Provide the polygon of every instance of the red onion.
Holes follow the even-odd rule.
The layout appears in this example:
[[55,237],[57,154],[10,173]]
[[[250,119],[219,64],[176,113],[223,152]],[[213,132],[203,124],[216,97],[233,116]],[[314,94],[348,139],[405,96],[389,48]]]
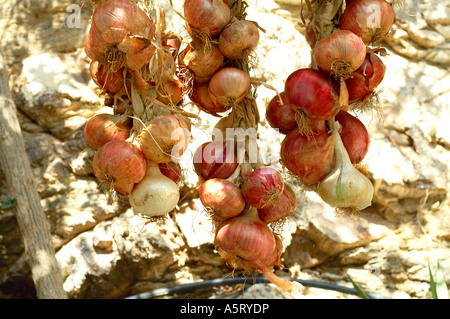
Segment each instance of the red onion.
[[364,61],[362,65],[353,73],[351,78],[350,78],[345,81],[346,83],[349,95],[349,101],[352,102],[364,97],[371,93],[383,80],[386,68],[382,61],[378,56],[373,53],[367,53]]
[[[266,119],[270,126],[279,130],[279,133],[286,134],[293,129],[297,127],[296,114],[295,110],[291,107],[284,91],[280,95],[280,96],[276,95],[270,100],[266,108]],[[280,97],[282,98],[280,102]]]
[[130,127],[121,122],[122,117],[120,115],[102,114],[97,114],[88,120],[85,127],[85,137],[86,141],[90,147],[94,150],[98,149],[108,142],[114,140],[120,140],[124,141],[128,139],[130,135]]
[[236,169],[238,165],[236,153],[235,151],[230,151],[231,146],[230,142],[213,141],[211,142],[207,142],[198,147],[193,157],[194,167],[199,176],[207,180],[213,178],[221,178],[225,179],[231,176]]
[[224,179],[216,178],[212,178],[203,183],[199,191],[199,197],[203,205],[213,211],[214,217],[220,220],[234,217],[240,214],[245,209],[245,202],[240,188],[233,183]]
[[160,163],[158,164],[160,171],[164,176],[168,177],[176,183],[179,181],[182,175],[181,167],[179,163],[172,162],[169,162],[165,163]]
[[367,129],[363,123],[357,118],[349,113],[344,111],[340,111],[335,118],[338,121],[342,128],[340,134],[342,141],[348,153],[351,163],[359,163],[366,155],[368,151],[370,142],[370,138]]
[[224,27],[227,25],[231,18],[231,13],[226,1],[220,0],[185,0],[184,5],[184,16],[189,26],[207,34],[210,37],[214,37],[220,34]]
[[343,30],[348,30],[361,37],[365,44],[370,44],[380,42],[388,33],[394,21],[395,15],[392,7],[386,0],[357,0],[349,4],[340,19],[339,28]]
[[116,188],[116,190],[124,195],[128,196],[133,189],[134,185],[142,180],[146,171],[146,160],[144,155],[139,149],[129,142],[123,141],[112,141],[107,143],[96,151],[93,160],[93,170],[96,177],[101,183],[107,186]]
[[311,138],[295,129],[287,134],[282,142],[280,151],[281,161],[288,170],[299,177],[307,186],[318,182],[324,178],[329,173],[333,166],[334,145],[336,139],[336,135],[329,135],[324,121],[319,121],[315,123],[315,134]]
[[219,41],[219,47],[222,53],[227,57],[231,59],[241,59],[245,58],[254,50],[255,50],[259,42],[259,31],[255,23],[247,20],[235,20],[227,25],[220,34]]
[[293,107],[303,111],[310,119],[317,120],[326,120],[332,118],[338,113],[340,108],[339,101],[339,86],[337,82],[330,77],[317,70],[310,68],[304,68],[295,71],[289,75],[285,82],[285,92],[287,99]]
[[97,61],[92,61],[90,67],[90,73],[93,80],[98,86],[110,93],[114,95],[120,93],[124,90],[126,82],[128,87],[130,85],[129,81],[126,81],[126,73],[123,68],[119,69],[120,70],[114,72],[106,68],[105,65],[101,64]]
[[313,55],[314,61],[320,70],[328,74],[346,78],[351,75],[351,73],[361,66],[366,56],[366,48],[364,43],[360,37],[347,30],[335,30],[333,33],[318,42],[314,50]]
[[263,208],[258,209],[258,214],[261,220],[266,223],[270,223],[276,221],[285,217],[291,216],[295,211],[297,207],[297,199],[295,194],[293,190],[286,184],[284,184],[284,188],[278,199],[273,203]]
[[284,183],[281,174],[275,169],[271,167],[263,167],[255,170],[246,176],[242,185],[242,192],[247,203],[257,208],[263,208],[275,203],[283,191]]

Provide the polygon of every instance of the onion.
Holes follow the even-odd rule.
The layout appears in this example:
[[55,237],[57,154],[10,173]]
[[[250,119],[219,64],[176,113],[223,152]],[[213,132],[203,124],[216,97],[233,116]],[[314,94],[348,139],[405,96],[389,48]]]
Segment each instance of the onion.
[[330,172],[333,167],[334,146],[336,138],[336,134],[329,135],[324,121],[319,122],[315,122],[315,135],[311,138],[295,129],[287,134],[282,142],[280,152],[281,161],[288,170],[299,177],[307,185],[312,185],[322,180]]
[[86,141],[90,147],[94,150],[98,149],[108,142],[114,140],[120,140],[124,141],[128,139],[130,135],[130,128],[122,122],[122,116],[118,115],[104,114],[97,114],[89,119],[86,124],[85,129],[85,137]]
[[242,59],[247,57],[251,52],[255,50],[259,42],[259,31],[255,23],[247,20],[235,20],[226,26],[220,34],[219,41],[219,47],[224,56],[231,59]]
[[305,38],[307,42],[311,48],[314,48],[316,41],[317,38],[314,30],[311,26],[307,26],[305,30]]
[[145,174],[147,164],[143,153],[136,147],[132,144],[126,141],[110,141],[96,151],[93,160],[93,170],[96,177],[101,183],[107,186],[116,188],[117,191],[124,195],[128,196],[131,192],[135,184],[141,181]]
[[315,120],[326,120],[332,118],[338,113],[340,108],[339,101],[339,86],[337,82],[330,77],[321,73],[320,71],[310,68],[304,68],[295,71],[289,75],[285,82],[285,89],[284,91],[288,100],[292,106],[304,112],[308,118]]
[[266,119],[270,126],[279,130],[279,133],[286,134],[293,129],[297,127],[296,112],[291,106],[286,96],[285,92],[281,92],[280,96],[276,95],[270,100],[266,108]]
[[114,72],[106,68],[105,65],[101,64],[97,61],[92,61],[90,65],[90,73],[93,80],[97,85],[108,92],[108,93],[115,94],[121,93],[124,89],[126,81],[126,73],[124,73],[124,69],[122,68]]
[[216,178],[212,178],[203,183],[199,191],[199,197],[203,205],[207,208],[211,209],[214,217],[220,220],[234,217],[240,214],[245,209],[245,201],[240,188],[233,183],[224,179]]
[[295,194],[293,190],[285,183],[284,186],[283,191],[275,202],[263,208],[258,209],[258,214],[261,220],[266,223],[270,223],[278,220],[292,215],[295,211],[297,207],[297,199]]
[[137,184],[135,186],[129,197],[129,201],[135,213],[151,217],[159,217],[165,215],[175,209],[180,196],[178,185],[172,180],[161,173],[157,164],[147,161],[147,169],[144,178]]
[[153,119],[147,124],[146,128],[142,130],[139,136],[139,145],[146,158],[155,163],[162,163],[176,161],[176,163],[187,148],[190,136],[188,127],[185,121],[179,119],[173,115],[162,115]]
[[378,56],[373,53],[367,53],[364,61],[362,65],[353,73],[351,78],[349,78],[345,81],[346,83],[349,95],[349,101],[352,102],[364,97],[371,93],[382,81],[384,77],[386,68],[382,61]]
[[257,208],[263,208],[275,203],[283,191],[284,183],[281,174],[275,169],[271,167],[263,167],[253,171],[246,176],[242,185],[242,192],[247,203]]
[[184,5],[184,16],[191,29],[194,28],[206,34],[210,37],[214,37],[220,34],[224,27],[227,25],[231,18],[231,13],[226,1],[220,0],[185,0]]
[[223,66],[225,62],[225,58],[219,48],[218,44],[212,43],[209,48],[204,46],[193,43],[187,46],[180,54],[178,59],[180,66],[185,66],[192,71],[196,80],[200,82],[206,82]]
[[280,258],[282,251],[282,246],[281,242],[264,222],[259,219],[256,207],[248,206],[242,215],[223,221],[217,228],[214,241],[215,248],[225,260],[227,264],[235,269],[242,269],[247,272],[253,270],[260,272],[270,281],[285,291],[291,292],[296,288],[294,283],[279,277],[273,273],[273,269],[274,265],[280,265]]
[[169,105],[177,105],[182,100],[185,89],[184,85],[182,81],[178,79],[174,79],[170,81],[162,82],[159,87],[157,93],[157,99],[164,104]]
[[360,37],[347,30],[335,30],[333,33],[318,42],[314,50],[313,55],[314,61],[320,70],[326,73],[346,78],[350,76],[352,72],[359,68],[362,64],[366,55],[366,49],[364,43]]
[[[353,166],[342,141],[338,134],[335,145],[335,162],[333,170],[318,184],[317,191],[319,195],[325,202],[334,207],[343,208],[353,210],[361,210],[371,205],[374,191],[373,185],[367,177]],[[338,131],[339,123],[335,121],[336,130]]]
[[193,82],[192,89],[189,94],[189,97],[194,104],[198,107],[205,112],[213,115],[217,115],[216,113],[224,112],[228,110],[230,106],[216,105],[213,101],[210,95],[208,90],[209,82],[199,82],[194,80]]
[[154,46],[149,44],[154,35],[155,29],[150,17],[135,4],[128,0],[109,0],[98,6],[94,11],[92,18],[92,24],[85,41],[85,51],[88,57],[101,63],[118,64],[113,67],[113,71],[117,70],[117,66],[122,66],[125,59],[126,66],[134,70],[140,69],[152,57],[154,50]]
[[386,0],[357,0],[348,5],[340,19],[339,28],[343,30],[348,30],[361,37],[365,44],[370,44],[380,42],[388,33],[394,21],[395,15],[392,7]]
[[210,141],[212,142],[207,142],[198,147],[193,156],[194,168],[199,176],[207,180],[213,178],[221,178],[225,179],[231,176],[238,166],[237,157],[235,152],[230,150],[232,142],[228,141],[227,142],[219,141]]
[[210,80],[208,89],[211,97],[214,103],[226,107],[232,106],[242,101],[247,94],[250,84],[250,78],[248,74],[238,68],[232,67],[225,67],[214,74]]
[[176,184],[179,181],[182,175],[181,167],[179,163],[172,162],[169,162],[165,163],[159,163],[158,165],[160,170],[162,174],[174,181]]
[[366,155],[368,151],[370,142],[370,138],[367,129],[363,123],[357,118],[349,113],[344,111],[340,111],[335,118],[338,121],[342,128],[340,134],[340,136],[349,156],[351,162],[356,164],[362,161]]

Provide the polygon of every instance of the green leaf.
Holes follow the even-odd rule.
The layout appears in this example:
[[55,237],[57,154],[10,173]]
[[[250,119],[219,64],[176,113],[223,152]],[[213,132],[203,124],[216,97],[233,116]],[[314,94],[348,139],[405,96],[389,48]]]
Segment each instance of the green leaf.
[[432,294],[433,299],[438,299],[436,288],[436,284],[435,284],[431,269],[430,264],[428,261],[428,267],[430,279],[430,287]]
[[444,275],[444,273],[438,261],[437,263],[436,280],[436,294],[438,299],[449,299],[449,294]]
[[12,207],[17,204],[17,199],[15,198],[11,199],[5,198],[0,198],[0,209],[6,209]]
[[357,292],[359,296],[363,299],[369,299],[369,298],[363,290],[353,281],[351,277],[347,274],[347,276],[351,282],[354,288]]

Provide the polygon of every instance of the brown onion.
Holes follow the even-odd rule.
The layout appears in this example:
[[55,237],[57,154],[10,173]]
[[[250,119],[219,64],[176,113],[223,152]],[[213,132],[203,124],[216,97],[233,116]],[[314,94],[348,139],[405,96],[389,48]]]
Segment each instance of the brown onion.
[[227,25],[220,34],[219,41],[219,47],[223,55],[231,59],[242,59],[247,57],[251,52],[255,50],[259,42],[259,31],[255,23],[247,20],[236,20]]
[[275,203],[283,191],[284,183],[281,174],[275,169],[271,167],[263,167],[258,169],[257,169],[247,175],[244,180],[242,186],[242,192],[247,203],[257,208],[263,208]]
[[[123,62],[113,60],[120,60],[120,54],[125,56],[125,64],[132,69],[137,70],[150,60],[154,51],[154,46],[150,45],[150,41],[153,37],[155,29],[153,23],[146,13],[140,9],[137,5],[128,0],[109,0],[98,6],[94,11],[92,18],[92,24],[85,41],[85,49],[87,56],[93,60],[105,63],[118,62],[119,66]],[[118,47],[122,44],[122,48]]]
[[227,180],[218,178],[212,178],[203,183],[199,191],[199,197],[203,205],[207,208],[211,209],[216,219],[225,219],[234,217],[240,214],[245,209],[245,202],[240,188],[233,183]]
[[349,113],[344,111],[340,111],[335,118],[341,126],[341,130],[340,135],[343,143],[348,153],[350,159],[352,163],[358,163],[362,161],[366,155],[369,149],[370,139],[368,131],[364,124],[357,118]]
[[324,178],[331,170],[333,166],[334,146],[336,138],[335,134],[330,136],[324,121],[317,121],[315,124],[315,133],[313,137],[309,137],[295,129],[287,134],[282,142],[280,152],[281,160],[285,167],[291,172],[297,175],[307,186],[318,182]]
[[207,142],[198,147],[193,156],[194,168],[199,176],[207,180],[213,178],[221,178],[225,179],[231,176],[238,166],[237,156],[235,151],[231,151],[232,147],[231,142],[211,141],[212,142]]
[[84,132],[85,132],[85,139],[89,146],[94,150],[98,149],[108,142],[114,140],[119,140],[126,141],[130,135],[130,127],[124,124],[120,115],[102,114],[97,114],[89,119],[86,124]]
[[139,145],[146,158],[155,163],[163,163],[176,161],[176,163],[187,148],[189,141],[189,130],[185,121],[179,119],[173,115],[162,115],[153,119],[147,124],[146,128],[142,130],[139,136]]
[[318,42],[314,50],[313,55],[314,61],[320,70],[326,73],[342,77],[346,77],[350,76],[352,72],[359,68],[362,64],[366,55],[366,50],[365,45],[361,38],[348,30],[335,30],[333,33]]
[[144,154],[136,147],[132,144],[126,141],[112,141],[107,143],[96,151],[93,160],[93,168],[94,174],[99,181],[103,184],[110,187],[114,187],[117,191],[126,196],[130,194],[135,184],[141,181],[145,174],[146,170],[146,160]]
[[364,97],[373,92],[376,87],[381,83],[384,77],[386,68],[382,61],[378,56],[373,53],[367,53],[364,61],[362,65],[354,72],[353,71],[352,77],[346,80],[346,83],[349,95],[349,101],[352,102]]
[[291,130],[297,127],[296,114],[295,110],[291,106],[286,96],[285,92],[281,92],[280,96],[276,95],[270,100],[266,108],[266,119],[271,127],[278,129],[281,134],[287,134]]
[[224,27],[227,25],[231,18],[231,13],[226,1],[220,0],[185,0],[184,5],[184,16],[189,26],[207,34],[210,37],[214,37],[220,34]]
[[90,73],[93,80],[97,85],[112,94],[122,93],[125,87],[125,82],[129,87],[129,82],[126,82],[126,73],[123,68],[121,68],[114,72],[106,68],[105,65],[101,64],[97,61],[92,61],[90,65]]
[[208,90],[209,82],[199,82],[194,80],[192,87],[192,89],[189,94],[189,97],[194,104],[202,110],[207,113],[214,115],[217,113],[226,112],[229,108],[229,106],[217,105],[213,102]]
[[291,216],[295,211],[297,207],[297,199],[295,194],[291,187],[284,183],[283,191],[275,202],[263,208],[258,209],[258,214],[261,220],[266,223],[270,223],[278,220],[285,217]]
[[226,107],[235,105],[243,100],[247,94],[250,84],[250,78],[248,74],[238,68],[232,67],[225,67],[214,74],[210,80],[208,89],[212,99],[215,104],[222,105]]
[[348,5],[340,19],[339,28],[343,30],[348,30],[361,37],[365,44],[370,44],[380,42],[388,33],[394,21],[395,15],[392,7],[386,0],[357,0]]
[[209,48],[204,47],[206,46],[193,44],[187,46],[180,54],[178,59],[180,66],[185,66],[194,73],[194,77],[197,81],[202,82],[206,82],[224,65],[225,61],[225,57],[220,50],[218,45],[213,42]]
[[164,104],[169,105],[176,105],[181,102],[185,91],[185,87],[182,81],[178,79],[174,79],[171,81],[162,82],[159,87],[157,93],[157,99]]

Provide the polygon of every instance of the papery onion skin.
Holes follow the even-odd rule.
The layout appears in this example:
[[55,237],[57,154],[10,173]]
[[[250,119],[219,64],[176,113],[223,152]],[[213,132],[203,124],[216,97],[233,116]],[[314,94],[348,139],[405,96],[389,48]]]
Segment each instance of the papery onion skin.
[[304,68],[292,72],[285,81],[285,87],[284,91],[288,100],[292,106],[304,112],[310,119],[317,120],[328,120],[335,116],[340,111],[339,98],[339,86],[335,80],[317,70],[310,68]]
[[[136,4],[128,0],[109,0],[98,6],[94,11],[92,18],[92,24],[85,41],[85,51],[88,57],[101,63],[108,62],[108,53],[110,49],[117,46],[123,41],[125,37],[135,36],[150,40],[153,37],[155,30],[153,23],[146,13],[141,10]],[[146,53],[146,61],[150,60],[154,49],[151,45],[138,54]]]
[[112,141],[107,143],[96,151],[93,160],[93,168],[94,174],[99,181],[103,184],[110,187],[116,187],[124,191],[123,195],[129,196],[130,186],[135,184],[141,181],[145,174],[147,164],[143,153],[136,147],[132,144],[126,141]]
[[297,207],[297,199],[295,193],[289,185],[285,184],[283,191],[280,195],[276,202],[265,207],[258,209],[258,214],[261,220],[266,223],[270,223],[292,215],[295,211]]
[[283,190],[284,185],[282,176],[277,170],[271,167],[262,167],[255,170],[246,176],[242,185],[242,192],[247,203],[257,208],[264,208],[276,202]]
[[366,96],[375,90],[382,81],[384,77],[386,68],[383,62],[376,54],[372,53],[367,53],[366,57],[362,65],[358,69],[353,72],[352,77],[346,80],[346,83],[349,95],[349,101],[353,102]]
[[211,98],[215,104],[226,106],[234,105],[242,101],[247,94],[250,86],[250,78],[248,74],[238,68],[232,67],[225,67],[217,72],[211,77],[208,88]]
[[197,174],[204,179],[219,178],[225,179],[231,176],[238,166],[236,152],[231,150],[231,142],[213,141],[211,142],[207,142],[198,147],[193,156],[194,167]]
[[225,62],[225,58],[219,48],[218,44],[212,43],[209,48],[206,48],[202,45],[188,45],[180,54],[178,59],[180,66],[185,66],[194,73],[194,77],[197,81],[201,82],[205,82],[209,80],[219,69],[221,69]]
[[94,82],[100,87],[108,92],[113,94],[117,94],[124,91],[125,86],[126,82],[128,87],[129,85],[126,78],[126,73],[123,68],[119,69],[120,70],[114,72],[106,68],[105,65],[98,63],[98,61],[92,61],[90,66],[90,70],[91,76]]
[[227,3],[221,0],[185,0],[184,5],[184,16],[188,24],[192,27],[204,32],[211,37],[217,36],[229,22],[231,19],[231,13]]
[[130,135],[130,128],[124,124],[119,122],[121,115],[101,114],[97,114],[88,120],[85,127],[85,139],[88,144],[93,150],[97,150],[108,142],[114,140],[119,140],[126,141]]
[[276,95],[270,100],[266,108],[266,119],[269,124],[272,128],[278,129],[281,134],[286,134],[293,129],[297,128],[296,114],[295,110],[291,106],[286,96],[285,92],[281,92],[280,96]]
[[365,157],[369,149],[370,141],[370,137],[367,129],[364,124],[357,118],[351,114],[345,111],[341,111],[335,116],[336,121],[338,121],[342,128],[340,134],[342,141],[346,149],[350,159],[352,163],[356,164],[362,161]]
[[322,180],[331,170],[333,166],[334,146],[336,138],[335,134],[329,135],[326,127],[325,122],[318,122],[320,124],[312,137],[308,137],[297,130],[292,131],[286,135],[281,144],[280,155],[283,165],[291,172],[298,176],[307,185],[312,185]]
[[155,163],[165,163],[167,162],[178,161],[181,156],[187,148],[189,141],[189,130],[187,124],[173,115],[162,115],[153,119],[147,124],[146,128],[142,130],[139,136],[139,141],[140,147],[146,158]]
[[199,197],[203,205],[211,209],[217,219],[225,219],[234,217],[240,214],[244,209],[246,204],[240,188],[233,183],[224,179],[214,178],[208,180],[203,183],[199,191]]
[[[321,71],[329,74],[346,77],[361,66],[366,56],[366,48],[364,43],[360,37],[347,30],[341,30],[337,29],[333,33],[319,41],[316,46],[313,53],[314,62]],[[345,67],[341,66],[345,63]]]
[[365,44],[370,44],[380,42],[388,33],[394,21],[395,14],[391,5],[386,0],[356,0],[349,4],[344,12],[341,16],[339,24],[339,28],[343,30],[348,30],[361,37]]
[[219,47],[224,56],[231,59],[242,59],[247,57],[251,52],[255,50],[259,42],[259,32],[257,26],[253,22],[246,20],[236,20],[227,25],[220,34],[219,41]]

